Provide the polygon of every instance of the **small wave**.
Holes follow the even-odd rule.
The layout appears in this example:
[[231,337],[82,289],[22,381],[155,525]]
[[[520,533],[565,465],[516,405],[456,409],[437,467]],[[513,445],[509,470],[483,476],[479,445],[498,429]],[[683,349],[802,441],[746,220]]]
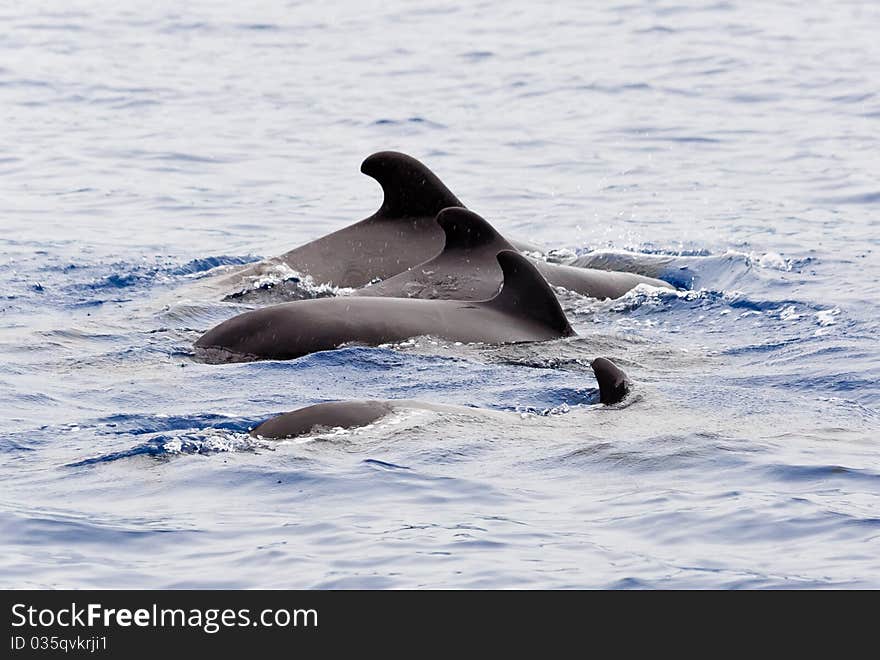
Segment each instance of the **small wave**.
[[836,307],[834,308],[820,311],[815,313],[815,315],[818,325],[824,328],[838,324],[837,323],[837,318],[841,312],[840,308]]
[[377,467],[382,469],[399,470],[410,470],[411,468],[380,460],[376,459],[365,459],[363,462],[364,464]]
[[[114,291],[127,291],[150,287],[156,284],[171,283],[177,278],[186,277],[197,278],[213,268],[245,264],[256,260],[253,256],[234,256],[223,255],[195,259],[181,264],[172,259],[157,257],[137,263],[125,262],[100,263],[86,266],[74,263],[48,264],[42,270],[47,273],[57,273],[64,278],[53,286],[43,280],[39,283],[44,291],[51,288],[59,295],[59,302],[70,304],[70,293],[88,294],[89,298],[79,301],[80,304],[100,304],[104,302],[103,298],[93,298],[94,294],[112,295]],[[76,281],[70,281],[74,276]]]
[[[704,248],[677,248],[673,249],[662,247],[657,247],[650,243],[639,245],[639,247],[630,252],[637,254],[646,254],[663,256],[684,257],[712,257],[714,253]],[[628,251],[620,251],[625,254]]]
[[221,266],[242,265],[253,262],[258,260],[258,258],[250,255],[244,256],[237,256],[221,255],[195,259],[168,271],[171,276],[180,276],[200,274],[210,270]]
[[317,284],[311,276],[303,274],[284,263],[266,264],[257,275],[245,276],[245,282],[239,290],[224,297],[223,301],[263,305],[297,300],[312,299],[351,294],[353,289],[336,287],[327,283]]
[[[197,360],[209,363],[245,362],[252,360],[257,360],[248,368],[257,369],[309,369],[317,366],[327,369],[341,367],[363,370],[378,369],[384,370],[398,368],[403,364],[404,360],[422,357],[431,359],[431,355],[408,354],[405,358],[400,349],[422,346],[417,339],[412,339],[399,344],[385,344],[377,347],[360,345],[353,343],[345,344],[333,349],[308,354],[294,360],[265,360],[257,356],[250,356],[216,348],[200,349],[195,353]],[[434,343],[434,347],[441,347],[440,341]],[[450,359],[447,355],[436,359]]]
[[669,26],[663,25],[655,25],[648,27],[635,30],[635,33],[640,34],[650,34],[654,33],[669,34],[673,34],[677,32],[677,29]]
[[272,32],[281,30],[280,26],[275,24],[261,23],[254,23],[252,24],[241,24],[236,26],[239,30],[265,32],[270,31]]
[[157,271],[149,272],[145,275],[136,272],[116,273],[106,276],[100,281],[88,286],[93,289],[98,290],[106,288],[114,289],[130,287],[140,283],[145,280],[153,279]]
[[686,334],[692,336],[697,346],[711,335],[726,336],[724,344],[717,347],[719,354],[730,355],[771,351],[783,348],[794,342],[802,342],[814,337],[845,336],[858,323],[839,307],[830,307],[805,300],[756,298],[739,291],[717,291],[708,289],[677,291],[640,284],[620,298],[612,300],[596,300],[570,293],[561,298],[563,307],[577,331],[586,337],[592,337],[596,327],[604,327],[623,333],[630,348],[622,350],[610,345],[607,349],[629,355],[633,342],[653,338],[668,342],[671,335]]
[[673,470],[710,463],[716,465],[723,462],[727,468],[741,467],[746,461],[732,452],[720,456],[718,449],[731,439],[713,432],[699,432],[691,434],[662,434],[634,443],[621,439],[617,441],[607,441],[592,439],[585,443],[579,441],[573,446],[565,446],[559,451],[537,458],[536,462],[542,469],[550,467],[566,468],[574,466],[598,465],[610,470],[642,471]]
[[568,265],[580,267],[630,272],[663,280],[679,288],[694,289],[704,287],[720,290],[741,287],[749,283],[748,276],[757,270],[786,272],[799,271],[812,262],[812,258],[790,258],[774,252],[762,253],[729,250],[721,254],[711,254],[703,250],[666,250],[647,247],[638,251],[620,250],[599,250],[587,252],[576,252],[577,256],[567,261]]
[[432,348],[471,347],[478,347],[486,345],[484,342],[465,342],[449,340],[431,335],[421,335],[423,336],[413,337],[398,341],[380,344],[378,348],[398,350]]
[[494,53],[491,51],[478,50],[476,51],[471,51],[463,53],[461,57],[470,61],[479,61],[488,59],[494,56]]
[[112,104],[111,107],[116,110],[122,110],[135,109],[153,106],[161,105],[160,101],[149,99],[137,99],[133,100],[122,100],[119,102]]
[[140,151],[133,154],[144,160],[152,160],[178,162],[184,162],[214,164],[228,162],[226,159],[213,156],[207,156],[178,152],[154,152]]
[[856,469],[838,465],[770,465],[765,470],[775,477],[787,481],[822,481],[843,479],[867,481],[876,485],[880,483],[880,474],[861,469]]
[[171,415],[117,414],[97,420],[97,424],[105,428],[112,429],[112,433],[123,433],[133,435],[141,435],[182,429],[213,428],[233,432],[247,431],[249,421],[235,416],[220,414],[205,414],[185,416]]
[[[587,311],[594,311],[598,308],[615,313],[628,314],[638,311],[650,313],[660,311],[672,311],[679,308],[691,310],[698,309],[705,312],[720,307],[719,317],[730,316],[734,319],[741,319],[763,315],[772,320],[786,322],[804,322],[821,327],[836,325],[841,314],[840,308],[823,309],[818,305],[798,300],[763,300],[751,298],[740,291],[720,291],[705,289],[685,291],[676,291],[640,284],[622,297],[611,301],[587,301]],[[692,321],[701,321],[705,317],[697,316]],[[741,310],[740,314],[734,315],[733,310]]]
[[160,435],[134,447],[67,464],[66,467],[76,468],[117,461],[123,459],[144,456],[156,458],[166,458],[178,455],[196,454],[205,455],[235,452],[251,452],[261,449],[273,448],[273,444],[265,440],[254,438],[248,434],[225,431],[221,429],[208,429],[199,433],[172,435]]
[[35,447],[30,446],[21,442],[19,442],[12,438],[13,437],[0,437],[0,453],[14,453],[35,451]]
[[548,416],[567,413],[571,411],[572,406],[593,405],[599,402],[599,390],[594,387],[551,387],[541,388],[536,393],[536,388],[533,386],[526,389],[514,388],[501,393],[502,398],[511,401],[526,401],[531,400],[530,404],[503,405],[498,408],[502,410],[511,410],[517,413],[538,416]]
[[513,410],[523,418],[536,417],[545,417],[566,414],[571,411],[570,405],[566,403],[561,404],[550,408],[536,408],[532,406],[516,406]]
[[837,205],[869,205],[880,204],[880,192],[871,192],[867,193],[846,196],[827,198],[816,200],[819,203]]
[[[150,330],[150,334],[157,334],[176,330],[198,332],[199,337],[205,328],[212,327],[228,319],[231,311],[235,312],[236,310],[218,303],[202,303],[180,302],[170,305],[156,314],[156,320],[160,323],[159,327]],[[249,307],[242,306],[241,311],[249,311]]]
[[401,119],[382,118],[372,122],[372,126],[387,127],[407,127],[412,128],[417,127],[437,129],[445,129],[446,125],[418,116],[414,116],[409,118]]
[[0,527],[5,537],[10,538],[9,533],[12,528],[16,530],[12,536],[18,544],[31,547],[45,547],[49,544],[56,544],[60,547],[72,547],[84,543],[100,547],[117,549],[131,543],[143,543],[150,544],[155,541],[157,534],[199,534],[193,530],[170,527],[163,521],[148,517],[101,515],[97,518],[94,514],[68,513],[39,507],[39,508],[0,513]]

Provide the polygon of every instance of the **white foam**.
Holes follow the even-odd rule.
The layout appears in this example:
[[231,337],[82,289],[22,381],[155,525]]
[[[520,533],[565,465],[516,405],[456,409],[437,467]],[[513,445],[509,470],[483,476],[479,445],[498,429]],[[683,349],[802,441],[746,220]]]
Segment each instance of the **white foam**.
[[836,317],[842,312],[839,308],[835,307],[835,308],[820,311],[815,314],[817,321],[820,326],[831,326],[837,323]]
[[242,290],[247,291],[273,287],[286,281],[297,280],[299,285],[302,289],[311,293],[323,295],[350,295],[355,289],[339,287],[326,283],[316,284],[312,276],[299,272],[283,262],[266,265],[264,270],[257,275],[245,277],[245,285]]
[[762,255],[757,255],[753,253],[749,254],[749,259],[761,267],[789,272],[792,268],[791,260],[786,259],[779,254],[774,252],[770,252]]

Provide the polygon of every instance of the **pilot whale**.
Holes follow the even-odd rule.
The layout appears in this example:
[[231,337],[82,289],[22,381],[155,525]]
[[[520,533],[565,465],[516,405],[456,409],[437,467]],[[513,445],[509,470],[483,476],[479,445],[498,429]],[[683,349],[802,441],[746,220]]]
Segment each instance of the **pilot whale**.
[[[321,403],[278,415],[262,423],[250,431],[251,436],[269,439],[288,439],[310,434],[320,429],[355,428],[369,425],[398,410],[407,409],[460,411],[462,407],[407,400],[362,400],[358,401],[337,401]],[[600,402],[606,405],[616,404],[629,393],[629,382],[624,372],[607,358],[597,358],[591,364],[599,386]]]
[[[221,283],[230,287],[238,286],[284,267],[310,278],[315,285],[328,284],[343,288],[361,287],[376,279],[387,279],[429,259],[442,250],[444,241],[443,231],[435,221],[437,214],[446,207],[464,205],[427,166],[411,156],[393,151],[383,151],[371,155],[363,161],[360,171],[378,181],[383,191],[383,203],[375,213],[367,218],[275,257],[257,263],[233,273]],[[513,243],[517,249],[536,250],[534,245]]]
[[[502,250],[514,250],[513,246],[484,219],[475,213],[463,208],[446,208],[438,214],[436,221],[444,233],[445,242],[442,251],[431,259],[389,279],[358,289],[355,295],[471,300],[480,300],[492,296],[501,285],[502,275],[495,256]],[[635,274],[574,267],[549,263],[538,259],[531,261],[549,283],[594,298],[619,298],[639,284],[647,284],[655,287],[672,288],[669,284],[661,280]]]
[[479,301],[437,300],[348,296],[295,301],[246,312],[223,322],[207,332],[194,343],[202,357],[210,361],[249,361],[263,359],[292,359],[315,352],[333,349],[350,342],[375,345],[428,335],[452,341],[499,343],[542,341],[570,336],[574,333],[553,291],[535,267],[522,254],[506,249],[495,255],[504,279],[500,292],[492,298]]

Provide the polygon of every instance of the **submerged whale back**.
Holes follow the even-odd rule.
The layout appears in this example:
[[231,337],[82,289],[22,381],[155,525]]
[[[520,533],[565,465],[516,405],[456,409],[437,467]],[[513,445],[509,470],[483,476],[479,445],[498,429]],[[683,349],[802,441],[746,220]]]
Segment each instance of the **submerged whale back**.
[[[483,300],[494,294],[501,284],[502,274],[495,257],[499,251],[516,249],[482,217],[464,208],[446,208],[437,216],[436,221],[444,233],[444,247],[436,256],[414,267],[386,280],[359,290],[358,295],[375,296],[389,296],[440,299]],[[549,284],[591,297],[602,298],[618,298],[640,284],[672,288],[665,282],[635,274],[609,272],[558,265],[537,259],[532,261]]]
[[372,423],[394,410],[390,402],[366,400],[368,401],[338,401],[317,404],[279,415],[264,422],[250,432],[251,436],[269,438],[290,438],[305,435],[318,429],[349,428],[361,427]]
[[[389,400],[356,400],[327,402],[309,406],[273,417],[250,431],[252,436],[270,439],[294,438],[319,431],[340,428],[348,429],[370,425],[399,408],[409,408],[456,412],[465,411],[474,415],[474,409],[415,401]],[[599,385],[601,403],[607,405],[619,403],[629,393],[629,384],[626,374],[609,359],[600,357],[592,361],[591,366]]]
[[503,251],[496,256],[505,278],[501,291],[494,298],[478,302],[389,298],[341,297],[298,301],[247,312],[223,322],[203,335],[194,345],[210,360],[291,359],[314,352],[332,349],[346,343],[377,345],[427,335],[452,341],[498,343],[538,341],[568,336],[573,332],[554,294],[533,265],[521,255],[512,251]]
[[626,374],[608,358],[600,357],[592,361],[591,366],[599,385],[600,395],[600,402],[607,405],[618,403],[629,393],[630,385]]

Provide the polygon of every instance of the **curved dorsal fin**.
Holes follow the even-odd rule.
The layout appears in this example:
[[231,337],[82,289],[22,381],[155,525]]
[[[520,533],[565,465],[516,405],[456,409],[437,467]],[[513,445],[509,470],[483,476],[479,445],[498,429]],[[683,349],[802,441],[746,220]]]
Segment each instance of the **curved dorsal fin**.
[[608,405],[613,404],[622,400],[629,393],[629,382],[625,373],[610,360],[606,358],[601,357],[593,360],[591,366],[599,385],[600,395],[600,403]]
[[364,160],[361,166],[361,172],[373,178],[381,185],[384,195],[383,203],[376,215],[392,218],[429,216],[433,217],[446,207],[463,205],[431,170],[414,158],[400,152],[386,151],[373,154]]
[[570,336],[575,334],[568,321],[553,290],[533,264],[526,258],[513,250],[502,250],[496,256],[503,273],[503,284],[500,292],[486,304],[502,311],[531,319],[553,329],[561,336]]
[[468,250],[486,246],[493,245],[499,250],[514,250],[513,246],[502,236],[484,219],[475,213],[464,208],[455,207],[442,210],[438,215],[436,220],[445,233],[445,244],[444,251],[457,250]]

